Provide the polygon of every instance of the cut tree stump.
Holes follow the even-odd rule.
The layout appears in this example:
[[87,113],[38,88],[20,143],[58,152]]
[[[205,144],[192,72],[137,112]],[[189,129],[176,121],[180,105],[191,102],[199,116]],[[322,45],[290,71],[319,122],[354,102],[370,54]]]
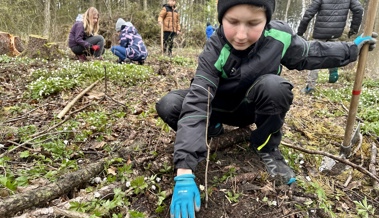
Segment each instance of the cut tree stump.
[[18,36],[13,36],[12,34],[5,32],[0,32],[0,55],[2,55],[6,54],[6,55],[14,57],[20,55],[23,50],[24,50],[24,46],[21,40]]
[[62,53],[59,49],[58,44],[54,43],[49,43],[47,39],[47,38],[41,36],[35,35],[30,35],[29,38],[28,42],[27,47],[23,53],[20,55],[24,57],[35,58],[39,58],[49,60],[58,59],[62,58],[63,54]]

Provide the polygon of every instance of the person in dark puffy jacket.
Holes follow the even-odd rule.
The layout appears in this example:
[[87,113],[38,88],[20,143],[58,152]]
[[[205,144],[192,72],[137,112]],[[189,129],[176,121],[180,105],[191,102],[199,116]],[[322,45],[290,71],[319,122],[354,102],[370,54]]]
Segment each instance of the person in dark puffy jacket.
[[78,60],[83,61],[87,60],[86,56],[94,55],[96,59],[102,59],[101,55],[103,54],[104,50],[104,37],[98,34],[99,26],[99,14],[97,9],[91,6],[84,14],[82,17],[79,15],[76,20],[70,31],[69,36],[68,46],[76,56]]
[[[312,37],[314,40],[325,41],[338,41],[338,38],[342,36],[348,17],[350,10],[352,13],[352,19],[349,32],[348,33],[348,38],[357,33],[361,24],[363,11],[363,8],[359,0],[313,0],[309,7],[305,12],[302,20],[299,25],[297,33],[301,37],[306,31],[310,21],[316,16]],[[302,91],[307,94],[314,90],[318,75],[319,70],[313,70],[308,73],[307,84],[305,88]],[[329,68],[329,83],[335,83],[338,79],[338,68]]]
[[176,9],[176,0],[168,0],[166,5],[164,3],[163,7],[160,12],[158,18],[158,23],[163,29],[164,33],[163,37],[164,47],[164,52],[171,57],[172,55],[173,41],[176,36],[181,33],[180,20],[179,14],[177,10]]
[[111,48],[111,52],[117,56],[118,56],[118,63],[128,63],[132,61],[136,61],[142,65],[146,59],[148,55],[147,49],[143,41],[141,36],[131,22],[127,22],[121,18],[119,18],[116,23],[116,30],[119,34],[119,45],[113,46]]
[[156,103],[156,109],[160,118],[176,131],[176,136],[173,156],[176,174],[170,209],[171,218],[187,217],[194,218],[201,205],[200,193],[195,181],[194,172],[199,162],[205,159],[207,155],[207,138],[214,137],[223,133],[223,124],[239,127],[245,127],[255,123],[256,128],[251,131],[250,146],[258,155],[266,167],[268,173],[277,183],[290,185],[296,181],[296,176],[294,172],[286,162],[279,149],[282,136],[281,130],[287,112],[290,108],[294,96],[292,92],[293,86],[289,81],[280,76],[283,65],[289,69],[295,69],[299,70],[336,67],[345,65],[356,60],[364,43],[369,43],[372,50],[376,43],[372,36],[362,37],[360,36],[352,42],[330,42],[308,41],[295,34],[288,24],[282,21],[270,21],[275,7],[275,0],[218,0],[217,10],[220,26],[206,43],[203,52],[199,55],[197,69],[188,89],[171,91]]

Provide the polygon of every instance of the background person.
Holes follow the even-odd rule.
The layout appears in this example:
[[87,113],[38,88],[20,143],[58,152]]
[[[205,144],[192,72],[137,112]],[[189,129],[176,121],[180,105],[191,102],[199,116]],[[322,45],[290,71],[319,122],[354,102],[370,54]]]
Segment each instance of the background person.
[[[363,8],[359,0],[313,0],[309,7],[305,12],[303,18],[298,27],[297,34],[301,37],[305,33],[310,22],[316,14],[316,18],[312,36],[314,40],[325,41],[338,41],[338,38],[342,36],[348,17],[349,9],[353,14],[349,32],[348,33],[348,38],[357,33],[361,24],[363,11]],[[314,90],[318,77],[319,69],[311,70],[308,74],[306,87],[301,91],[307,94]],[[335,83],[338,79],[338,68],[329,68],[329,83]]]
[[97,8],[91,7],[83,14],[83,19],[81,22],[80,18],[75,22],[70,31],[69,36],[69,40],[68,45],[72,51],[80,61],[87,61],[86,56],[94,55],[98,59],[102,59],[101,55],[103,54],[104,50],[104,39],[102,35],[98,35],[99,27],[99,14]]
[[119,45],[113,46],[111,48],[111,52],[116,55],[119,59],[118,60],[119,64],[124,62],[127,63],[131,61],[136,61],[142,65],[147,58],[148,54],[146,47],[143,41],[141,36],[131,22],[127,22],[121,18],[119,18],[116,23],[116,30],[119,34]]
[[180,24],[180,19],[178,11],[176,9],[176,0],[168,0],[166,5],[164,3],[163,7],[160,12],[158,18],[158,24],[162,26],[163,24],[164,37],[163,35],[164,47],[164,52],[168,54],[171,58],[172,55],[173,41],[177,34],[180,34],[181,29]]

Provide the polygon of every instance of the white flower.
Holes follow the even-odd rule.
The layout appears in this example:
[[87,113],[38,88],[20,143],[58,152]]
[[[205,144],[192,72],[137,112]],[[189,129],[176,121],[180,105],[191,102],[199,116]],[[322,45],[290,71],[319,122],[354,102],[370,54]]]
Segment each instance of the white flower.
[[102,181],[100,177],[95,177],[93,180],[93,182],[97,184],[101,183],[101,181]]
[[68,140],[64,140],[63,142],[66,146],[67,145],[69,141]]
[[205,190],[205,186],[201,185],[199,185],[199,189],[202,191],[204,191]]
[[159,183],[161,180],[161,178],[157,177],[156,179],[156,183],[157,181]]
[[151,189],[154,190],[156,190],[156,186],[154,185],[152,185]]
[[95,198],[99,198],[101,196],[99,192],[95,192],[94,195]]
[[277,202],[276,201],[272,201],[271,204],[275,206],[277,206]]
[[131,185],[130,181],[127,181],[125,185],[127,185],[125,186],[129,188]]

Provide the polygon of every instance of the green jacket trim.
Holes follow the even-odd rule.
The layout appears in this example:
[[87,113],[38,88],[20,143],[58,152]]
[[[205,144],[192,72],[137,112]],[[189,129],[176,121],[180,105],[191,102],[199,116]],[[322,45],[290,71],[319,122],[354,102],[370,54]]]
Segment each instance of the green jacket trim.
[[269,30],[265,30],[264,34],[266,38],[268,36],[269,36],[283,43],[284,47],[282,51],[282,59],[286,53],[286,52],[289,47],[291,43],[292,38],[291,34],[286,32],[275,29],[271,29]]
[[225,65],[228,58],[230,54],[230,49],[231,49],[229,45],[227,44],[225,44],[221,51],[220,55],[219,55],[218,59],[214,65],[217,70],[222,73],[221,77],[225,79],[229,77],[227,75],[223,68],[224,64]]

